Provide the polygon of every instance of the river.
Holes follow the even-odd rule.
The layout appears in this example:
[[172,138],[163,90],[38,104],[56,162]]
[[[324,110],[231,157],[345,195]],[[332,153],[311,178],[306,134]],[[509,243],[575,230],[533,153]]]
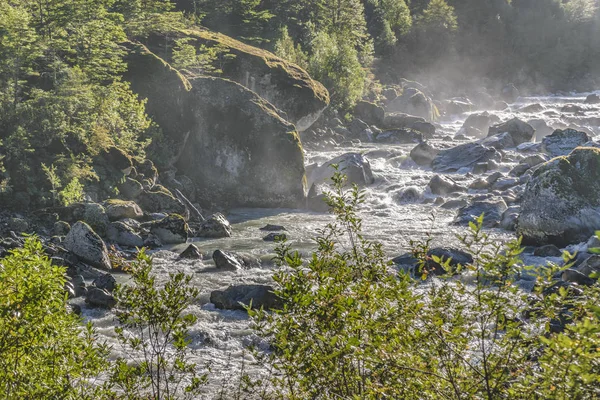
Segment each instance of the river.
[[[235,381],[242,367],[253,377],[266,376],[267,370],[256,362],[246,348],[252,344],[265,347],[265,343],[252,332],[246,312],[217,310],[209,301],[211,291],[235,284],[270,284],[274,266],[271,260],[275,244],[261,240],[266,233],[258,229],[267,224],[283,225],[293,247],[307,254],[314,246],[313,238],[317,230],[332,220],[330,215],[299,210],[263,209],[233,209],[226,215],[233,227],[232,238],[213,240],[193,239],[205,256],[203,261],[177,261],[177,255],[185,246],[154,252],[154,271],[163,282],[171,271],[181,270],[194,276],[193,283],[202,291],[199,300],[189,311],[199,318],[191,330],[193,358],[200,366],[210,362],[212,370],[206,390],[206,398],[215,398],[224,386],[235,389]],[[456,235],[465,229],[450,225],[456,214],[456,209],[444,209],[433,205],[434,196],[424,191],[434,172],[417,166],[408,155],[415,145],[382,145],[371,143],[364,143],[355,147],[344,147],[329,151],[311,151],[306,153],[306,164],[321,163],[348,152],[362,152],[368,158],[377,181],[366,189],[368,194],[366,202],[361,210],[365,235],[369,238],[381,242],[390,259],[407,251],[411,240],[424,238],[428,232],[434,237],[434,245],[452,246],[457,244]],[[504,111],[489,111],[505,121],[515,116],[525,121],[541,120],[554,129],[571,127],[588,132],[591,136],[600,134],[600,105],[584,105],[583,101],[589,93],[521,98]],[[238,272],[216,271],[210,255],[217,249],[251,253],[262,260],[262,267]],[[114,315],[108,311],[87,308],[82,304],[84,317],[94,323],[101,338],[113,346],[113,356],[122,355],[114,334]],[[469,114],[458,116],[446,117],[436,123],[437,132],[431,143],[438,147],[450,147],[466,142],[452,140]],[[397,195],[411,185],[424,194],[419,202],[401,203]],[[504,241],[514,237],[514,233],[496,229],[489,231],[493,238]],[[453,178],[466,186],[477,177],[454,173]],[[582,112],[566,113],[561,111],[566,104],[576,104],[583,108]],[[518,163],[509,161],[500,163],[499,172],[506,173]],[[523,107],[532,104],[540,104],[542,109],[521,111]],[[436,223],[429,222],[433,214]]]

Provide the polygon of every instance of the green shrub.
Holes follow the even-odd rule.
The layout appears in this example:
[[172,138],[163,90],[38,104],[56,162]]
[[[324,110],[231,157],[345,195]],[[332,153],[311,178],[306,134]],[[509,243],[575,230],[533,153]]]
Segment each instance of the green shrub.
[[[440,265],[447,273],[422,283],[401,272],[393,273],[379,245],[365,240],[361,233],[361,221],[357,214],[363,196],[356,187],[349,191],[344,190],[345,177],[336,172],[333,179],[335,191],[326,199],[337,219],[317,236],[317,250],[305,261],[284,242],[277,248],[278,260],[282,268],[275,276],[276,292],[283,302],[283,308],[269,313],[262,310],[249,310],[258,333],[270,341],[274,351],[267,356],[275,371],[272,381],[276,398],[305,399],[355,398],[366,399],[400,398],[405,399],[462,399],[565,398],[570,394],[576,394],[575,398],[597,398],[600,379],[600,335],[600,290],[597,284],[585,290],[585,296],[574,297],[564,288],[550,295],[547,289],[554,283],[553,276],[565,267],[550,266],[536,269],[524,266],[519,257],[522,251],[519,239],[503,244],[494,241],[482,230],[483,216],[472,222],[466,235],[460,237],[462,249],[473,256],[473,263],[451,267],[450,261],[429,255],[429,241],[415,243],[414,252],[423,271],[432,263]],[[532,295],[519,289],[514,283],[524,271],[538,274],[536,289]],[[573,322],[560,334],[551,333],[550,323],[561,317]]]
[[196,316],[184,313],[198,295],[198,290],[190,285],[191,277],[180,272],[170,274],[169,279],[163,287],[157,286],[155,277],[151,274],[152,262],[143,249],[138,255],[138,259],[128,268],[132,275],[133,285],[119,286],[115,293],[117,300],[117,317],[121,325],[114,329],[127,357],[118,359],[113,369],[111,382],[116,386],[118,393],[122,394],[128,399],[143,399],[150,398],[160,400],[188,398],[197,398],[200,389],[207,379],[207,375],[198,374],[199,366],[189,361],[190,351],[189,329],[196,321]]
[[48,257],[44,255],[41,243],[36,238],[27,238],[23,248],[13,250],[10,255],[0,260],[0,398],[7,399],[96,399],[103,387],[94,384],[94,380],[106,365],[106,347],[97,345],[91,326],[83,327],[78,317],[67,309],[66,294],[63,288],[65,281],[65,268],[53,266]]

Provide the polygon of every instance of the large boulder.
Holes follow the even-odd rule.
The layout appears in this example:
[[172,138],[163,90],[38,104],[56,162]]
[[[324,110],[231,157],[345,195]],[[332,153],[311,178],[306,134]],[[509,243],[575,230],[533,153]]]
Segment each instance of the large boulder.
[[418,165],[423,166],[430,167],[433,161],[440,151],[427,142],[422,142],[410,151],[410,155],[411,159]]
[[432,163],[433,171],[442,172],[448,172],[457,171],[463,168],[468,168],[472,167],[476,164],[486,162],[493,158],[496,154],[496,150],[492,148],[489,148],[477,143],[467,143],[453,148],[441,151],[435,158]]
[[374,179],[368,159],[361,154],[357,153],[346,153],[327,162],[312,171],[309,181],[311,186],[326,183],[331,183],[330,179],[334,175],[335,171],[332,165],[337,165],[339,171],[346,175],[350,183],[355,183],[360,186],[365,186],[373,183]]
[[530,142],[534,136],[535,130],[532,126],[525,122],[518,119],[518,118],[514,118],[501,124],[490,127],[488,133],[488,137],[495,136],[507,132],[511,136],[514,143],[517,146],[523,143]]
[[454,221],[454,224],[459,225],[467,225],[472,222],[483,214],[484,215],[483,226],[487,228],[492,228],[498,226],[502,220],[504,212],[508,209],[507,205],[503,199],[496,199],[492,198],[492,199],[480,201],[476,201],[460,209],[457,216]]
[[459,192],[463,192],[467,189],[459,185],[449,177],[437,175],[434,175],[430,181],[428,187],[432,194],[437,195],[444,196],[452,193]]
[[591,94],[587,96],[584,102],[586,104],[600,104],[600,95],[596,94]]
[[111,199],[106,201],[104,205],[106,210],[106,214],[111,221],[116,221],[122,219],[128,218],[135,219],[139,219],[143,217],[143,213],[141,209],[135,202],[131,201],[124,201],[115,199]]
[[554,157],[567,155],[576,148],[585,144],[590,140],[589,136],[584,132],[582,132],[572,129],[567,129],[563,130],[556,130],[552,135],[544,137],[542,141],[543,150],[551,156]]
[[220,238],[231,237],[232,233],[232,229],[230,224],[223,214],[217,213],[212,215],[205,221],[201,225],[196,235],[199,237],[212,238]]
[[[319,117],[329,103],[329,93],[322,84],[312,79],[305,70],[267,51],[241,42],[222,34],[205,30],[183,30],[175,33],[175,38],[188,38],[188,44],[198,48],[205,46],[209,48],[217,46],[227,49],[231,57],[223,57],[220,62],[221,76],[244,86],[272,104],[287,115],[287,120],[294,124],[299,131],[303,131],[309,128]],[[163,36],[151,36],[148,41],[152,50],[159,54],[166,54],[170,62],[172,44],[167,43],[167,50]]]
[[223,79],[202,77],[193,80],[192,102],[198,105],[195,110],[197,125],[190,136],[176,166],[210,196],[210,201],[224,204],[263,207],[295,206],[304,199],[305,190],[304,183],[304,159],[301,144],[297,133],[292,125],[281,118],[274,107],[243,86]]
[[431,98],[430,98],[417,88],[405,88],[404,93],[387,104],[387,112],[399,112],[424,118],[428,121],[435,121],[439,116],[439,112]]
[[426,137],[430,138],[434,136],[436,130],[435,126],[423,118],[402,113],[391,113],[385,115],[383,126],[386,129],[408,129],[415,130],[422,133]]
[[107,248],[103,240],[93,230],[89,225],[81,221],[77,221],[71,228],[64,241],[64,247],[69,251],[77,256],[82,261],[95,267],[106,270],[111,270],[112,266],[109,257]]
[[496,115],[490,114],[487,111],[482,113],[477,113],[469,115],[463,124],[461,128],[458,133],[463,135],[472,137],[481,138],[485,137],[491,126],[500,122],[500,119]]
[[581,147],[576,149],[569,155],[565,157],[559,157],[539,166],[528,183],[522,197],[521,209],[516,232],[524,238],[524,242],[537,245],[554,244],[560,247],[570,244],[585,241],[596,231],[600,229],[600,149],[596,148]]
[[260,266],[260,262],[255,258],[249,255],[219,250],[216,250],[212,256],[214,262],[217,269],[235,271],[245,269],[255,268]]
[[174,166],[192,180],[198,190],[198,202],[223,206],[292,207],[303,202],[305,193],[304,158],[299,138],[294,126],[280,117],[279,110],[252,91],[237,83],[223,78],[200,77],[188,80],[162,60],[142,46],[132,46],[127,57],[129,68],[126,78],[131,81],[133,90],[147,99],[147,111],[162,128],[165,135],[164,143],[157,153],[171,153],[164,156],[170,166]]
[[106,235],[108,240],[112,242],[123,246],[132,247],[143,247],[144,241],[140,235],[132,228],[123,222],[118,221],[112,223],[108,226]]
[[189,228],[185,220],[180,215],[172,215],[157,221],[150,222],[148,225],[150,232],[154,235],[164,244],[175,244],[184,243],[187,241],[189,234]]

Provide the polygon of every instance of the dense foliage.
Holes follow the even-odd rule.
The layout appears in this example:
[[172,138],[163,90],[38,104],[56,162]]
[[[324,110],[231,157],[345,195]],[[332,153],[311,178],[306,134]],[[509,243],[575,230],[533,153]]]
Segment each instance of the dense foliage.
[[[496,243],[482,230],[483,216],[471,223],[469,232],[461,239],[464,250],[473,256],[473,262],[463,266],[429,255],[429,241],[414,244],[414,255],[420,262],[414,278],[407,271],[394,273],[379,244],[368,241],[362,235],[358,211],[364,195],[356,188],[344,190],[345,178],[338,173],[334,178],[336,189],[327,199],[336,219],[315,238],[319,249],[306,260],[284,243],[278,248],[278,259],[283,269],[274,276],[278,286],[276,293],[283,301],[282,309],[269,313],[259,310],[250,310],[259,334],[268,337],[274,349],[268,360],[276,370],[273,380],[275,398],[312,399],[350,398],[371,399],[395,398],[410,399],[490,399],[565,398],[573,394],[582,399],[596,399],[600,385],[599,348],[600,311],[596,304],[599,295],[598,283],[577,296],[569,289],[556,287],[552,279],[560,268],[551,265],[532,272],[519,259],[522,249],[518,240],[503,245]],[[527,294],[514,284],[520,274],[530,272],[538,276],[534,294]],[[426,279],[434,264],[447,274],[420,285],[420,278]]]
[[78,317],[67,308],[66,293],[63,287],[66,280],[64,267],[54,266],[44,253],[40,241],[28,237],[23,248],[14,250],[0,261],[0,397],[4,399],[95,399],[99,389],[96,385],[97,376],[107,365],[107,349],[97,345],[91,326],[83,327]]

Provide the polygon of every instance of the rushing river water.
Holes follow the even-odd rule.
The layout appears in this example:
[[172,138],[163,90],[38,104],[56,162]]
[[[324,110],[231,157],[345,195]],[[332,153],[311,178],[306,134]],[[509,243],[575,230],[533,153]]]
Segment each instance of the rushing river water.
[[[265,375],[266,370],[258,365],[246,349],[249,345],[266,345],[251,331],[246,312],[217,310],[209,301],[211,290],[222,289],[234,284],[270,284],[274,266],[271,261],[275,244],[261,240],[265,233],[258,229],[267,224],[284,225],[291,244],[302,252],[307,253],[315,246],[312,240],[317,230],[332,220],[330,215],[299,210],[251,209],[233,209],[226,215],[233,227],[232,238],[212,240],[193,240],[205,256],[203,261],[177,261],[177,257],[183,246],[154,253],[154,270],[163,282],[171,271],[181,270],[194,276],[193,282],[201,291],[200,300],[189,310],[199,318],[192,330],[192,347],[195,352],[194,359],[199,365],[212,364],[206,398],[212,398],[220,392],[222,385],[232,384],[242,366],[253,376]],[[434,245],[451,246],[457,244],[456,235],[465,229],[451,225],[457,209],[444,209],[433,205],[434,196],[425,191],[426,187],[434,173],[429,169],[420,168],[410,160],[409,154],[414,145],[387,145],[364,143],[359,146],[338,148],[331,151],[311,151],[306,154],[306,164],[322,163],[347,152],[362,152],[369,160],[377,181],[367,189],[368,196],[361,213],[365,235],[382,243],[385,250],[392,258],[409,250],[409,240],[424,238],[428,232],[434,237]],[[506,110],[489,112],[505,121],[515,116],[526,121],[541,120],[553,129],[571,127],[586,131],[591,136],[600,135],[600,105],[583,105],[586,94],[520,98]],[[263,261],[261,268],[233,272],[216,270],[210,256],[215,249],[251,253]],[[113,330],[115,324],[112,312],[83,307],[84,316],[93,322],[101,336],[113,346],[114,355],[121,354]],[[436,147],[451,147],[465,142],[452,140],[468,115],[446,117],[438,122],[436,136],[431,142]],[[398,194],[408,187],[414,187],[424,194],[420,202],[405,204],[398,201]],[[489,232],[497,240],[506,240],[514,237],[514,233],[497,229]],[[564,105],[572,103],[582,106],[583,112],[568,113],[560,112]],[[454,174],[453,179],[466,186],[474,180],[474,176]],[[523,107],[531,104],[540,104],[543,109],[532,112],[519,112]],[[506,173],[518,163],[501,162],[499,171]],[[431,215],[435,215],[435,224],[430,223]]]

